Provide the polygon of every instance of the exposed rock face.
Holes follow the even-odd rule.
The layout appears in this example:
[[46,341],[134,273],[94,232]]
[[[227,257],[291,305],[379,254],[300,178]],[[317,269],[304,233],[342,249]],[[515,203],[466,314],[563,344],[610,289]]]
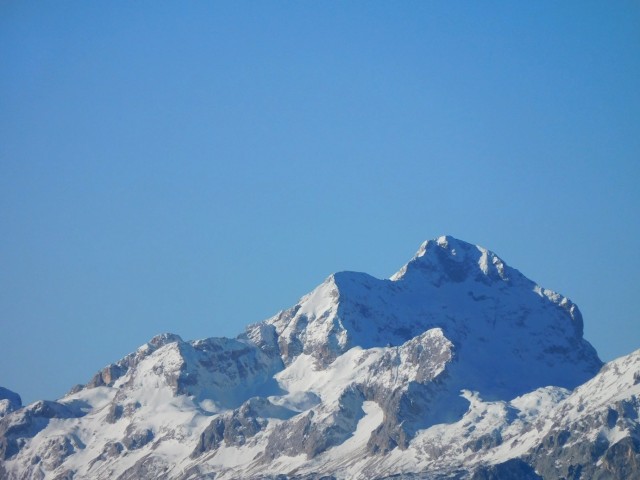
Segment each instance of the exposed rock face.
[[[79,406],[72,404],[67,405],[60,403],[48,401],[38,401],[24,408],[20,409],[0,420],[0,472],[4,471],[1,462],[10,460],[18,455],[25,445],[29,445],[34,437],[47,428],[52,420],[68,420],[82,417],[84,413]],[[30,448],[30,461],[20,469],[16,477],[26,479],[46,477],[44,472],[53,472],[60,468],[66,459],[85,445],[71,432],[67,434],[56,433],[48,435]],[[6,472],[0,478],[11,478],[13,474]],[[59,472],[56,478],[65,478]]]
[[283,407],[275,405],[265,398],[253,397],[246,402],[239,408],[214,418],[200,436],[200,440],[192,455],[194,457],[204,452],[217,449],[223,442],[231,446],[242,446],[251,438],[266,427],[268,423],[268,418],[283,419],[288,419],[297,413]]
[[[7,416],[0,421],[0,459],[6,460],[17,454],[23,445],[47,426],[50,420],[55,419],[67,419],[78,418],[84,413],[70,405],[49,401],[38,401]],[[67,442],[63,442],[66,450]]]
[[503,463],[482,467],[473,472],[470,480],[539,480],[543,478],[537,474],[531,466],[519,459],[512,459]]
[[596,377],[579,388],[564,402],[558,406],[552,417],[553,423],[538,445],[527,458],[544,478],[592,478],[605,479],[640,478],[640,387],[635,380],[640,369],[640,351],[633,354],[606,365]]
[[423,244],[415,257],[388,281],[353,272],[336,273],[289,309],[250,327],[236,339],[216,338],[186,342],[174,334],[160,334],[131,354],[99,371],[87,385],[79,386],[57,402],[38,402],[22,408],[19,399],[0,390],[0,401],[7,405],[0,423],[0,479],[235,479],[325,479],[366,478],[446,479],[639,478],[640,351],[609,364],[598,373],[602,365],[591,345],[583,339],[582,317],[576,305],[563,296],[540,287],[487,250],[446,236]]

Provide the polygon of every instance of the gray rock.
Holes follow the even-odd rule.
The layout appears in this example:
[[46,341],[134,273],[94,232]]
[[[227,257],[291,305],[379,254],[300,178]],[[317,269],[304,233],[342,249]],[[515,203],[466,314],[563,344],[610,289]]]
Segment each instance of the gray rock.
[[6,416],[0,420],[0,460],[5,460],[17,454],[27,440],[33,437],[39,432],[46,427],[50,420],[54,418],[64,419],[81,417],[84,413],[81,411],[73,409],[66,405],[57,402],[49,401],[39,401],[14,412]]
[[154,433],[150,429],[146,429],[141,431],[137,430],[134,425],[130,425],[127,429],[124,437],[121,442],[128,450],[135,450],[141,448],[146,445],[154,439]]
[[638,438],[626,437],[608,448],[602,458],[602,464],[595,470],[593,478],[596,480],[625,479],[640,478],[640,441]]
[[120,480],[133,480],[146,479],[163,480],[169,478],[170,466],[151,454],[149,454],[140,459],[132,466],[126,470],[116,479]]
[[499,464],[481,467],[475,470],[469,480],[540,480],[544,477],[539,476],[531,466],[522,460],[518,459],[512,459]]
[[[545,478],[556,478],[579,479],[589,478],[606,480],[615,479],[640,478],[640,427],[637,422],[639,399],[635,396],[615,403],[586,416],[568,426],[559,418],[557,427],[553,427],[538,446],[525,458]],[[602,430],[615,428],[629,431],[629,436],[625,437],[612,445],[608,440]],[[594,432],[599,432],[594,440],[591,439]]]
[[112,403],[109,408],[107,415],[105,419],[106,422],[112,424],[121,418],[124,411],[123,406],[117,403]]
[[73,470],[66,470],[55,476],[53,480],[74,480],[75,476],[75,471]]
[[125,375],[143,359],[161,347],[170,343],[182,342],[181,336],[169,333],[163,333],[154,337],[146,344],[146,348],[142,348],[126,356],[119,361],[107,366],[95,375],[84,387],[75,386],[70,393],[76,393],[83,388],[93,388],[103,386],[113,386],[114,382]]
[[264,461],[268,462],[282,455],[289,455],[293,456],[303,452],[309,458],[313,458],[330,448],[341,444],[352,435],[356,428],[358,422],[363,415],[362,405],[364,401],[364,395],[358,387],[352,386],[342,393],[339,399],[337,409],[333,410],[331,415],[320,422],[315,421],[316,414],[313,410],[296,416],[279,426],[278,430],[270,434],[264,454]]

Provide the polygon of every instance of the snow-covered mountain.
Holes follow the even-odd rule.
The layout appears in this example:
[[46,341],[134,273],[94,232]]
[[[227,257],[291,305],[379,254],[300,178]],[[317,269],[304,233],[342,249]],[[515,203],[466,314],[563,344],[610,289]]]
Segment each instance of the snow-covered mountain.
[[236,339],[216,338],[187,342],[172,334],[159,335],[133,353],[98,372],[88,384],[77,387],[57,402],[40,401],[22,408],[18,395],[0,388],[0,479],[135,479],[338,478],[629,478],[640,475],[640,350],[604,366],[583,335],[581,314],[573,302],[532,282],[488,250],[447,236],[423,243],[415,257],[387,281],[351,271],[333,274],[291,308],[250,327]]

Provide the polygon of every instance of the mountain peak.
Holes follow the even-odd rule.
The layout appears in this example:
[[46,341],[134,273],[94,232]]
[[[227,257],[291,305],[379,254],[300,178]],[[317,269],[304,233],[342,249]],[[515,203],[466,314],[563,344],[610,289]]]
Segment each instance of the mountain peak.
[[486,249],[470,243],[460,240],[448,235],[444,235],[434,239],[423,242],[420,247],[414,258],[420,258],[431,253],[436,251],[441,253],[445,252],[452,260],[460,262],[467,260],[468,254],[477,251],[485,251]]
[[439,246],[447,248],[452,244],[455,249],[455,245],[462,243],[469,246],[474,246],[467,242],[458,239],[450,235],[442,235],[435,239],[427,240],[421,245],[424,246],[429,243],[435,243]]
[[522,276],[517,271],[507,267],[503,260],[494,253],[483,247],[460,240],[448,235],[445,235],[422,243],[414,257],[395,274],[390,279],[394,281],[400,280],[406,277],[429,277],[432,282],[439,283],[446,280],[457,282],[462,282],[471,276],[482,281],[494,281],[499,280],[508,281],[513,277],[518,278]]
[[[382,280],[363,273],[343,272],[333,274],[309,294],[301,298],[297,305],[264,322],[273,328],[277,341],[260,340],[260,345],[276,345],[286,366],[300,355],[309,355],[325,367],[353,347],[369,348],[400,345],[430,329],[439,328],[460,352],[457,362],[483,379],[482,369],[493,372],[494,378],[488,383],[482,384],[471,381],[476,389],[484,390],[488,398],[509,398],[548,384],[571,388],[593,375],[602,365],[591,345],[582,338],[582,318],[576,306],[565,297],[543,288],[506,264],[492,251],[449,236],[443,236],[423,243],[414,257],[390,280]],[[533,373],[529,371],[532,363],[541,364]],[[267,332],[251,326],[249,332]],[[249,337],[257,337],[259,333],[250,333]],[[503,358],[511,358],[507,365]]]

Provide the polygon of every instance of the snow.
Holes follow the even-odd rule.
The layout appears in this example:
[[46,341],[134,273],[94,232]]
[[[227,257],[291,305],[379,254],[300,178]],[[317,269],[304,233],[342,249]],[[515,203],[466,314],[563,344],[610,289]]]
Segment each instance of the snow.
[[203,399],[199,404],[200,408],[206,412],[213,413],[219,413],[223,410],[220,407],[214,400],[210,399]]
[[478,250],[481,252],[481,256],[479,260],[478,259],[478,264],[483,274],[488,275],[489,273],[489,254],[487,250],[483,248],[479,247],[478,246]]
[[606,439],[607,439],[610,445],[612,445],[631,435],[628,429],[624,429],[618,426],[617,426],[612,429],[607,429],[604,431]]
[[[47,425],[5,464],[9,472],[46,470],[44,479],[55,478],[67,469],[76,470],[76,478],[114,479],[149,454],[162,461],[176,478],[196,466],[220,479],[258,477],[273,473],[330,473],[338,478],[369,478],[415,471],[447,472],[483,463],[499,463],[531,452],[552,429],[569,427],[590,415],[600,415],[617,402],[640,397],[640,351],[610,363],[596,376],[600,362],[589,344],[582,339],[581,320],[576,306],[568,298],[535,284],[486,249],[445,236],[423,243],[415,256],[387,281],[361,273],[343,272],[332,275],[290,309],[247,329],[247,334],[236,339],[213,338],[186,343],[178,335],[160,334],[128,357],[127,371],[110,386],[84,389],[59,401],[78,418],[37,419]],[[453,418],[441,415],[419,427],[405,451],[397,448],[383,455],[366,450],[371,434],[385,421],[385,402],[367,392],[406,392],[414,385],[434,381],[430,409],[442,414],[454,404],[464,407]],[[314,420],[309,428],[338,424],[349,428],[344,437],[314,458],[284,454],[267,464],[261,457],[270,438],[307,414]],[[195,459],[191,457],[203,431],[218,416],[239,408],[255,395],[271,403],[251,401],[262,429],[240,446],[225,443]],[[109,445],[122,444],[129,434],[150,430],[154,439],[138,448],[125,449],[114,457],[106,455]],[[613,444],[629,435],[629,424],[622,422],[589,431],[592,436],[603,435]],[[74,450],[61,460],[50,453],[69,444]],[[44,459],[33,467],[36,455]],[[12,422],[20,416],[8,414]]]
[[382,422],[384,417],[384,413],[377,403],[370,401],[366,401],[361,405],[365,415],[359,420],[356,428],[351,437],[340,445],[330,449],[306,466],[303,471],[311,473],[315,471],[328,469],[341,471],[340,478],[357,479],[365,479],[370,478],[365,474],[363,474],[361,470],[366,461],[365,459],[354,463],[354,459],[366,457],[366,446],[371,434]]
[[558,387],[544,387],[516,398],[509,403],[520,412],[520,416],[526,420],[530,420],[534,419],[548,411],[553,407],[568,397],[571,393],[569,390]]
[[369,439],[371,434],[383,421],[384,413],[377,403],[370,401],[364,401],[362,407],[365,415],[360,419],[354,432],[352,437],[339,446],[334,448],[328,452],[329,456],[334,451],[339,451],[341,457],[345,457],[355,451],[362,449]]
[[354,347],[341,356],[326,369],[318,369],[315,359],[311,355],[302,354],[287,368],[275,376],[280,386],[298,397],[309,392],[320,397],[323,403],[335,403],[348,385],[364,379],[366,368],[382,356],[384,349],[375,349],[371,351],[366,351],[359,347]]

